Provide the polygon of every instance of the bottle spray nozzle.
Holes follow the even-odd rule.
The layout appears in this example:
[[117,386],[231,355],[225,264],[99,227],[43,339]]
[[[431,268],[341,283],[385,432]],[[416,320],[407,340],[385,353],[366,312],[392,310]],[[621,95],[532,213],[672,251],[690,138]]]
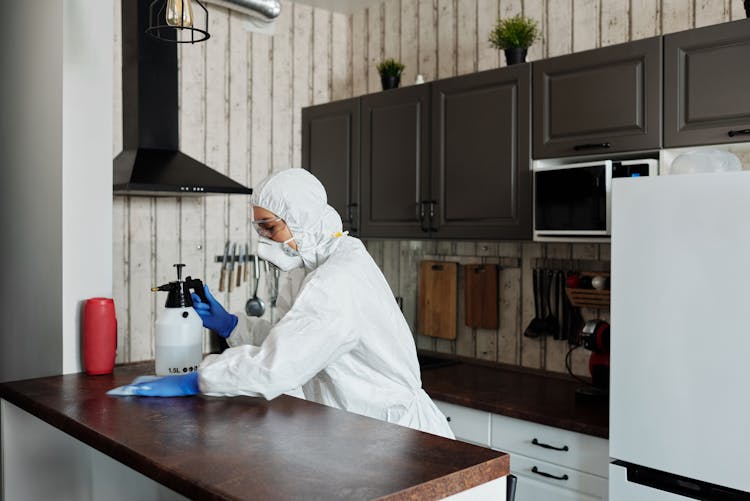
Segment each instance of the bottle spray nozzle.
[[163,291],[169,292],[165,306],[169,308],[193,307],[193,303],[190,293],[192,289],[204,302],[208,302],[204,291],[203,282],[199,279],[194,279],[189,276],[183,281],[182,278],[182,268],[186,265],[182,264],[173,264],[177,271],[177,281],[150,288],[152,292]]

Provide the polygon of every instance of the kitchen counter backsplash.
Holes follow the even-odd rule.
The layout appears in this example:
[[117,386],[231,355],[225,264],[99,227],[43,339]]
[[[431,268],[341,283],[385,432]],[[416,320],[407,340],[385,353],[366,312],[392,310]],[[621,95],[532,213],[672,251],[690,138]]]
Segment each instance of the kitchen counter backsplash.
[[[528,338],[523,336],[523,331],[534,316],[532,271],[535,267],[581,271],[610,271],[610,244],[582,243],[551,243],[529,242],[417,241],[368,239],[364,243],[383,272],[395,296],[402,298],[404,315],[412,330],[418,348],[483,360],[562,373],[566,372],[565,359],[570,346],[566,340],[556,340],[551,337]],[[464,323],[464,285],[463,267],[459,265],[458,290],[458,327],[456,340],[438,339],[417,334],[418,277],[419,261],[428,259],[451,261],[461,264],[499,263],[499,329],[478,329],[466,327]],[[589,376],[588,362],[591,352],[581,347],[573,350],[571,357],[573,372],[580,376]],[[582,308],[583,320],[598,318],[609,322],[609,311]]]

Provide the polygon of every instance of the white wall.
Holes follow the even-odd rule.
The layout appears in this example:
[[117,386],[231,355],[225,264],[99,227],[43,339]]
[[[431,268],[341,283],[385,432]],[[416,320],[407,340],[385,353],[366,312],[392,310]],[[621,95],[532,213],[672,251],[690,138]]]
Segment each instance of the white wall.
[[112,71],[111,67],[112,3],[99,0],[0,0],[0,67],[4,68],[0,83],[0,221],[4,236],[0,251],[3,272],[0,287],[0,316],[4,321],[0,345],[0,381],[77,371],[80,367],[78,351],[79,328],[78,301],[97,295],[111,296],[111,189]]

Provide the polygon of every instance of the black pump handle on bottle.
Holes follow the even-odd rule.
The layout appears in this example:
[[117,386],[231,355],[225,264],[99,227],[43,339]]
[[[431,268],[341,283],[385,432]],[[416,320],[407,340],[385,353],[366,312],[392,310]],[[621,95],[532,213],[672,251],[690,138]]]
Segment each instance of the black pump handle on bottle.
[[184,292],[185,298],[187,303],[186,306],[193,306],[192,300],[190,294],[191,290],[196,293],[203,303],[209,303],[205,293],[203,282],[199,279],[194,279],[189,276],[185,278],[184,287]]

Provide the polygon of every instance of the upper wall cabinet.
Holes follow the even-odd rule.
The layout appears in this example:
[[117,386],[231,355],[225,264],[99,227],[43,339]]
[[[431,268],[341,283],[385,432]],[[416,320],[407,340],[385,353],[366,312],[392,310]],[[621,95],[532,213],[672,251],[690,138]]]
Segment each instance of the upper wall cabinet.
[[425,202],[425,193],[429,193],[429,132],[430,126],[429,85],[418,85],[364,96],[361,100],[362,126],[361,185],[361,234],[366,237],[405,238],[425,238],[429,230],[426,212],[429,208]]
[[349,231],[354,235],[358,234],[359,184],[360,99],[356,98],[306,108],[302,109],[302,167],[314,174],[326,188],[329,204],[336,209],[342,218],[345,230]]
[[362,97],[362,123],[361,234],[365,237],[474,239],[529,239],[531,235],[531,184],[529,164],[530,140],[530,64],[436,81],[432,83]]
[[629,151],[659,149],[661,144],[660,116],[661,111],[662,38],[656,37],[634,42],[533,62],[533,158],[547,158]]
[[664,141],[665,147],[673,147],[750,141],[750,19],[681,32],[665,36],[665,46]]
[[531,178],[529,165],[530,145],[530,65],[523,64],[434,82],[432,86],[432,124],[431,187],[429,203],[430,225],[433,236],[441,238],[531,239]]

